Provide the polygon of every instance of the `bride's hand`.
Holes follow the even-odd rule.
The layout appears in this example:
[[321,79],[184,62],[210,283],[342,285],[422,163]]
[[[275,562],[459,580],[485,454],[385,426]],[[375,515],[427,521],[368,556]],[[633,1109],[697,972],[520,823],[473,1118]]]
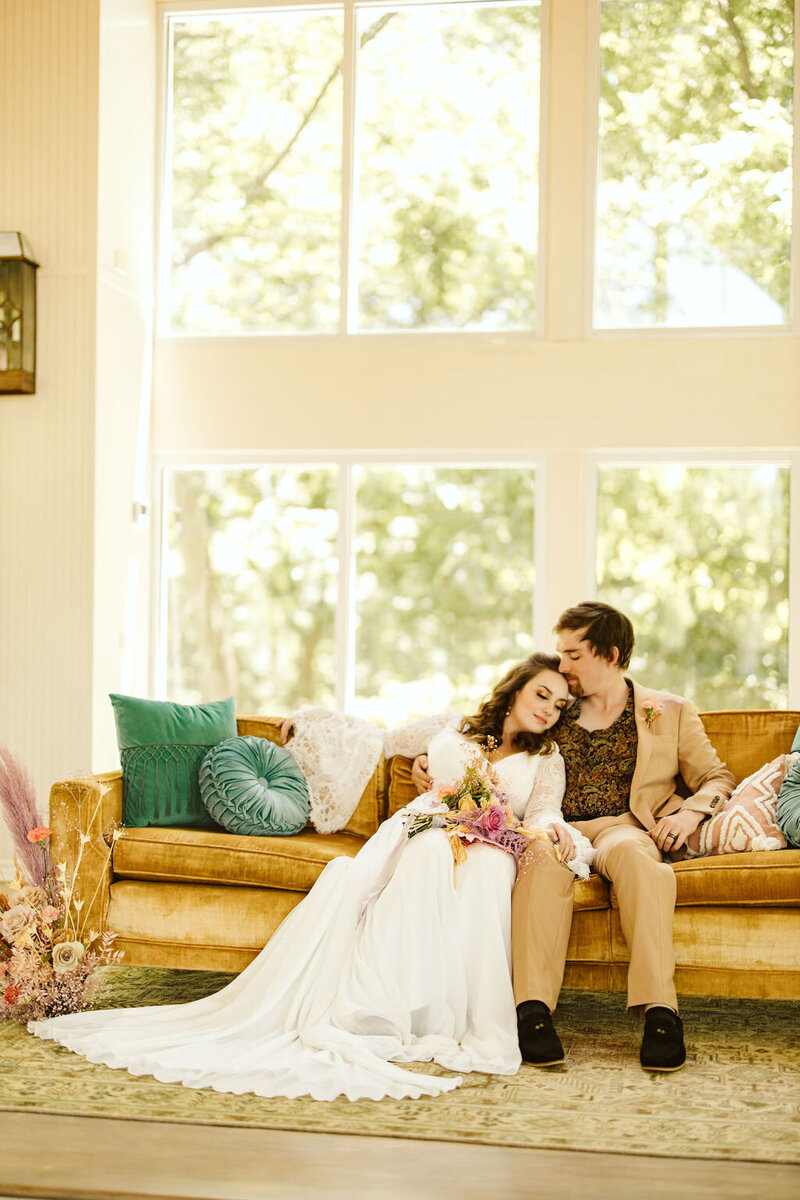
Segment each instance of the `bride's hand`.
[[423,754],[416,757],[413,762],[411,770],[411,777],[419,795],[431,789],[432,783],[431,777],[428,773],[428,758],[427,754]]
[[286,744],[294,734],[294,724],[291,718],[286,718],[282,723],[280,729],[281,744],[286,746]]
[[570,862],[576,855],[576,847],[571,833],[567,827],[563,825],[553,825],[549,832],[550,839],[555,843],[563,862]]

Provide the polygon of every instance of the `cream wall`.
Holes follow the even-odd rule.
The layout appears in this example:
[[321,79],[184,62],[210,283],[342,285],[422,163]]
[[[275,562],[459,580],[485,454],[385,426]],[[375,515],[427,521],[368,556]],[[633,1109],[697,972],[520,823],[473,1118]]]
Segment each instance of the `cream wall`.
[[[60,5],[39,0],[3,0],[0,17],[0,228],[25,232],[39,261],[37,391],[32,397],[0,397],[0,736],[31,771],[43,809],[53,777],[90,764],[94,532],[94,406],[97,218],[96,213],[99,39],[98,20],[99,0],[75,0]],[[10,842],[0,827],[0,859],[10,857]]]
[[[120,686],[126,654],[126,581],[135,537],[130,514],[143,383],[149,399],[149,310],[152,291],[153,65],[153,0],[0,0],[0,229],[24,231],[39,261],[37,391],[33,397],[0,397],[0,735],[31,772],[43,811],[54,778],[106,765],[114,744],[94,707],[97,694]],[[12,844],[0,825],[0,869],[8,871]],[[134,172],[138,175],[130,197],[126,194]],[[141,630],[140,662],[147,633]]]

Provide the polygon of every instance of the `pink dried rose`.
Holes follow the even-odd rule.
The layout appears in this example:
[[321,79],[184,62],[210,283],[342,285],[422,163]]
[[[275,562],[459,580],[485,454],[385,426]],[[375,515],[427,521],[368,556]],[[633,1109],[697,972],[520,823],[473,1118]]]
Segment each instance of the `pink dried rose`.
[[43,921],[48,924],[52,924],[58,917],[60,913],[60,909],[51,905],[48,905],[40,910],[40,916]]
[[507,827],[507,817],[505,811],[500,805],[491,804],[484,812],[479,823],[486,834],[495,835],[504,832]]
[[51,829],[44,826],[39,826],[28,831],[26,836],[28,841],[32,843],[40,843],[46,840],[51,834]]
[[6,911],[0,921],[0,936],[10,941],[16,938],[35,923],[36,917],[36,912],[29,904],[21,903],[13,906]]
[[63,942],[55,946],[53,950],[52,961],[53,970],[59,975],[72,970],[77,966],[84,953],[83,943],[77,941]]

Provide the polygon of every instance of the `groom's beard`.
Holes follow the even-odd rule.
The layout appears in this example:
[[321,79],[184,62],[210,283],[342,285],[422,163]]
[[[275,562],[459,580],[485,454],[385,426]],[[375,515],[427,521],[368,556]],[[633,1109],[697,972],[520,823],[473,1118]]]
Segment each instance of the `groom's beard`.
[[577,680],[568,681],[569,690],[571,695],[574,699],[581,698],[585,696],[584,690],[581,684]]

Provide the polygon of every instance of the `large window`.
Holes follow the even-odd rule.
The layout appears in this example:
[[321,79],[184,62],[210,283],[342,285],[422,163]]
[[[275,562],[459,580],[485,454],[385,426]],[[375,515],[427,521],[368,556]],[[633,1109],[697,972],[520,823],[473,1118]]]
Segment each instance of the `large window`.
[[430,712],[474,706],[505,667],[533,650],[535,472],[532,465],[391,464],[339,462],[324,464],[168,468],[164,473],[161,677],[167,696],[187,703],[234,693],[239,712],[283,713],[305,704],[339,705],[381,724],[394,725]]
[[701,709],[786,707],[788,691],[789,560],[789,467],[772,463],[651,464],[601,464],[598,473],[597,512],[597,596],[627,612],[635,624],[637,643],[631,672],[650,685],[691,697]]
[[789,322],[792,194],[793,67],[793,0],[601,0],[599,151],[595,261],[594,326],[599,329],[730,326],[781,326]]
[[172,15],[167,22],[169,76],[162,315],[165,329],[196,334],[532,329],[536,325],[540,12],[539,2],[381,5],[348,3]]
[[160,663],[170,698],[189,702],[235,694],[239,712],[287,711],[303,703],[336,704],[335,619],[339,573],[337,554],[339,525],[337,471],[332,466],[263,466],[247,468],[195,467],[164,472],[164,548],[162,588],[165,662]]

